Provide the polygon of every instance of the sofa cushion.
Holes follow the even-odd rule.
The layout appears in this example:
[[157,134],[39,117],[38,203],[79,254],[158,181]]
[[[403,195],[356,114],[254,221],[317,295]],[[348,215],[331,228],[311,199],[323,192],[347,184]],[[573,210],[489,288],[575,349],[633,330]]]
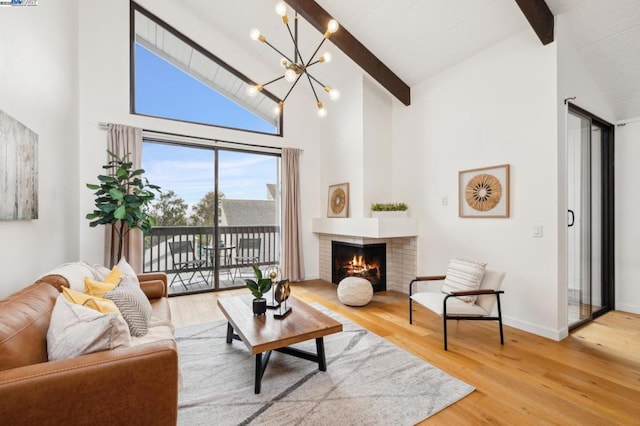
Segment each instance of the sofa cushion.
[[46,336],[49,324],[50,315],[59,292],[54,286],[41,282],[27,287],[0,301],[0,371],[48,361],[47,356]]
[[70,358],[95,352],[130,346],[131,340],[127,325],[123,318],[114,313],[104,314],[89,308],[69,302],[63,295],[59,295],[54,306],[47,334],[47,343],[48,357],[50,361]]
[[[457,258],[452,258],[448,267],[442,289],[443,293],[449,293],[457,291],[464,291],[477,290],[480,286],[483,277],[485,272],[486,263],[478,262]],[[459,298],[469,303],[474,303],[477,296],[464,296]]]
[[113,290],[105,294],[105,298],[112,300],[116,305],[122,314],[128,325],[132,336],[137,337],[143,336],[147,333],[152,312],[152,308],[148,299],[144,293],[140,288],[129,276],[125,276],[117,287]]
[[140,283],[138,277],[136,273],[127,261],[125,257],[122,257],[119,261],[117,265],[116,265],[123,274],[128,277],[132,279],[132,280],[136,285],[140,286]]

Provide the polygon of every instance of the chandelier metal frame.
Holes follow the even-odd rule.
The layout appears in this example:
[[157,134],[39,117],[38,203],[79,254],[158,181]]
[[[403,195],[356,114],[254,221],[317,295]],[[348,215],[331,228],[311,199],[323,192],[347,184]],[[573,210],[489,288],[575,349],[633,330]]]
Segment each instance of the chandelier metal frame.
[[248,96],[254,96],[268,85],[284,79],[292,84],[285,96],[278,104],[273,114],[280,115],[285,101],[304,75],[308,81],[316,101],[319,116],[324,117],[327,113],[325,107],[319,99],[314,83],[318,84],[328,94],[330,99],[334,101],[339,99],[340,92],[322,83],[309,72],[309,68],[319,63],[331,62],[331,55],[328,51],[315,60],[318,52],[327,39],[340,28],[336,20],[330,20],[322,39],[309,59],[305,61],[300,53],[298,45],[298,13],[294,10],[294,27],[292,31],[289,21],[286,4],[282,1],[276,4],[275,11],[280,16],[287,29],[293,44],[293,59],[271,44],[263,34],[257,29],[252,29],[249,36],[253,39],[267,45],[281,56],[280,64],[285,70],[284,74],[262,84],[251,84],[246,87]]

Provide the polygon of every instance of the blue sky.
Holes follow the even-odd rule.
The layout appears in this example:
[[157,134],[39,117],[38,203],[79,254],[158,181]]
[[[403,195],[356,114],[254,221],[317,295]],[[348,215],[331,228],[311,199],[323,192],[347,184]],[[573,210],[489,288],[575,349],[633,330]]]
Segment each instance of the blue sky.
[[[274,132],[273,126],[265,122],[157,56],[137,45],[136,56],[136,109],[139,113],[221,124],[231,127],[243,127],[265,132]],[[160,186],[164,191],[173,190],[190,205],[197,203],[207,192],[214,190],[214,150],[153,143],[144,143],[142,165],[150,182]],[[277,183],[277,171],[278,157],[263,155],[221,150],[219,156],[219,189],[229,199],[266,199],[266,183]],[[242,132],[238,132],[238,142],[242,142]]]

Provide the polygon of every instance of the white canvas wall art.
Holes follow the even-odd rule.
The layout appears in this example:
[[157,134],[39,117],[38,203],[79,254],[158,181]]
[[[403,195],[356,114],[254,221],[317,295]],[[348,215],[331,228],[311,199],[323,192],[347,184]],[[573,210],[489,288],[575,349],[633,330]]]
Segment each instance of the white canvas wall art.
[[38,218],[38,135],[33,131],[0,109],[0,220],[29,220]]

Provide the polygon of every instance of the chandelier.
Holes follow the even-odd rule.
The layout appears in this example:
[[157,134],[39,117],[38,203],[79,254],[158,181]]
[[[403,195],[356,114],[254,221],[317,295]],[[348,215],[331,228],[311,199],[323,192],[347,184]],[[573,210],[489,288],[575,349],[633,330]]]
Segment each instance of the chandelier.
[[262,84],[251,84],[247,86],[247,94],[252,97],[257,95],[266,86],[282,79],[292,84],[285,96],[274,109],[274,114],[279,115],[287,98],[302,77],[306,77],[314,95],[317,105],[317,112],[320,117],[326,116],[327,111],[318,97],[314,83],[320,86],[328,95],[331,100],[336,101],[341,96],[339,91],[323,84],[309,72],[309,68],[319,63],[327,63],[331,61],[331,55],[328,51],[315,59],[318,52],[325,41],[338,30],[339,26],[335,20],[330,20],[322,39],[312,55],[305,61],[301,55],[298,46],[298,13],[294,10],[294,31],[290,28],[287,12],[287,7],[284,1],[276,3],[275,11],[281,18],[287,29],[293,43],[293,56],[289,57],[267,41],[266,37],[255,28],[250,31],[250,36],[253,40],[262,42],[281,55],[280,64],[284,69],[284,74]]

